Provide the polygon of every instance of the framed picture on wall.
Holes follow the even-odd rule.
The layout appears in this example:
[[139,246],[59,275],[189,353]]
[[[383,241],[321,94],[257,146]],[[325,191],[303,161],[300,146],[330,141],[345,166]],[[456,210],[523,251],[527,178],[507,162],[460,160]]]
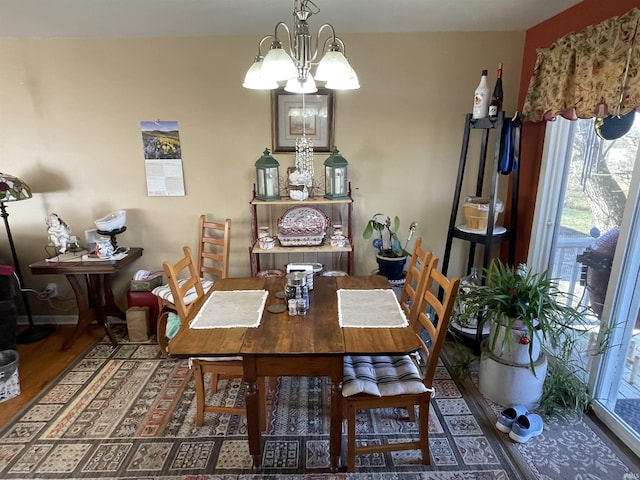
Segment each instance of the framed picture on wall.
[[335,99],[333,90],[319,88],[317,92],[312,94],[300,94],[287,92],[282,89],[273,90],[271,94],[272,138],[272,149],[274,153],[295,152],[295,144],[298,137],[304,135],[313,141],[313,149],[317,152],[330,152],[334,141],[334,121]]

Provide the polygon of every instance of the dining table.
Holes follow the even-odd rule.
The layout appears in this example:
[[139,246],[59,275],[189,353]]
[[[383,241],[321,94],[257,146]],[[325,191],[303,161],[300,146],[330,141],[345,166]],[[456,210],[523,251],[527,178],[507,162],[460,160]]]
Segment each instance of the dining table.
[[[284,307],[283,291],[285,279],[277,277],[226,278],[215,282],[210,295],[202,298],[198,318],[209,325],[198,329],[192,320],[187,328],[181,328],[168,346],[170,354],[175,357],[192,357],[241,356],[243,365],[243,380],[247,383],[246,411],[249,449],[255,470],[261,469],[261,446],[258,389],[265,387],[256,380],[263,377],[296,376],[322,376],[331,378],[329,450],[331,471],[338,471],[342,444],[342,398],[343,360],[345,355],[367,354],[373,355],[410,353],[421,346],[413,329],[407,325],[403,314],[395,315],[390,323],[385,323],[385,315],[376,303],[376,298],[388,300],[391,291],[396,305],[397,300],[387,279],[379,275],[362,276],[318,276],[309,295],[309,308],[305,315],[290,315]],[[263,308],[259,309],[255,324],[216,326],[216,308],[204,308],[216,292],[261,291],[266,291]],[[340,297],[340,291],[349,292],[361,290],[372,296],[359,298]],[[241,294],[235,301],[242,302]]]

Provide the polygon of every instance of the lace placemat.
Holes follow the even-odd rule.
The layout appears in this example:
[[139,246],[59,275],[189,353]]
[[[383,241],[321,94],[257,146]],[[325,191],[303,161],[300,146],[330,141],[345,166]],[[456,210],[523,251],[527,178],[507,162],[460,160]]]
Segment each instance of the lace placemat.
[[356,290],[339,289],[338,294],[338,309],[339,323],[341,327],[373,328],[406,327],[408,322],[393,290],[389,289]]
[[236,290],[232,291],[214,291],[194,318],[190,323],[190,328],[197,329],[230,328],[243,327],[255,327],[259,326],[268,295],[267,290]]

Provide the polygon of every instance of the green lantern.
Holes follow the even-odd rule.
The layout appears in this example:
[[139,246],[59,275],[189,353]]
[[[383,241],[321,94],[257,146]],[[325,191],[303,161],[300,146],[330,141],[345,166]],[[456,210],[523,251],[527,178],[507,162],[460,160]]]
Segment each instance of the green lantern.
[[324,197],[328,199],[340,199],[348,197],[348,191],[347,168],[348,163],[344,157],[340,155],[338,149],[334,147],[332,154],[324,161],[325,171],[325,193]]
[[255,162],[256,172],[256,199],[266,201],[280,200],[279,173],[279,163],[270,153],[268,147],[259,159]]

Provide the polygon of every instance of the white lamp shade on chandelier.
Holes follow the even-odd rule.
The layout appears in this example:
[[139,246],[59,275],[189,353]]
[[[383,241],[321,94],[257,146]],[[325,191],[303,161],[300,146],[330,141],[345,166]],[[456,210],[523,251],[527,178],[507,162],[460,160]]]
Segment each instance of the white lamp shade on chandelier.
[[250,89],[262,90],[269,89],[274,89],[278,88],[277,82],[273,80],[270,80],[263,76],[262,71],[263,57],[256,57],[255,61],[247,72],[243,83],[243,87]]
[[313,77],[311,74],[308,74],[306,80],[302,81],[298,78],[292,78],[288,80],[285,86],[285,91],[293,93],[313,93],[317,92],[317,87]]
[[[258,53],[247,73],[243,84],[244,88],[267,90],[278,88],[280,82],[286,82],[285,90],[294,93],[313,93],[317,91],[316,81],[326,82],[325,87],[331,89],[356,89],[360,87],[357,76],[344,53],[345,48],[342,40],[335,35],[335,30],[331,24],[325,23],[319,29],[312,46],[312,41],[307,21],[310,16],[319,12],[318,7],[310,0],[294,0],[294,24],[293,35],[284,21],[277,24],[273,35],[265,35],[258,44]],[[286,32],[289,48],[285,50],[278,36],[278,31],[280,27]],[[271,40],[270,50],[263,56],[260,50],[265,40]],[[321,33],[326,30],[330,31],[328,37],[321,42]],[[312,67],[316,68],[314,76],[311,72]],[[322,57],[319,62],[315,60],[320,56]]]

